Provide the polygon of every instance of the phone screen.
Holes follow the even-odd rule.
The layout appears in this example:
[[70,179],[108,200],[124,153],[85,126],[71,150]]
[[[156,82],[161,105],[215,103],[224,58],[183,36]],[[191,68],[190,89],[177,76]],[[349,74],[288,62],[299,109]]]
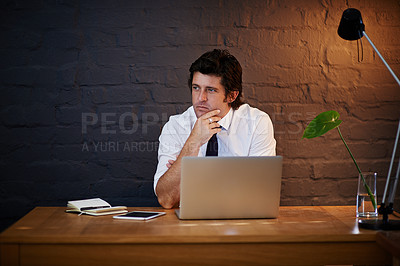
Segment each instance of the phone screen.
[[156,212],[138,211],[132,211],[134,212],[129,212],[125,214],[121,215],[114,216],[114,218],[121,219],[127,219],[142,220],[146,220],[154,218],[166,214],[163,212]]

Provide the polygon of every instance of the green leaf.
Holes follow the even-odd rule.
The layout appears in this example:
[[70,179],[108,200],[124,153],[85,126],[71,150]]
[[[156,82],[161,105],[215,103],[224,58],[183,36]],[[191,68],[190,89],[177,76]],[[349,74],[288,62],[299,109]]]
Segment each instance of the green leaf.
[[309,138],[307,139],[314,138],[320,136],[333,129],[339,126],[342,122],[342,120],[339,120],[339,116],[340,116],[338,112],[331,110],[333,111],[328,111],[321,113],[311,121],[304,131],[302,138]]

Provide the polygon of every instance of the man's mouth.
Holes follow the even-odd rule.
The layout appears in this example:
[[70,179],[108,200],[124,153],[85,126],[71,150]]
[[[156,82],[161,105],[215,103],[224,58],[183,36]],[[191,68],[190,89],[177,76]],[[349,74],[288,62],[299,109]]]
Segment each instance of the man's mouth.
[[198,106],[195,108],[201,111],[207,111],[210,109],[208,107],[199,105],[200,106]]

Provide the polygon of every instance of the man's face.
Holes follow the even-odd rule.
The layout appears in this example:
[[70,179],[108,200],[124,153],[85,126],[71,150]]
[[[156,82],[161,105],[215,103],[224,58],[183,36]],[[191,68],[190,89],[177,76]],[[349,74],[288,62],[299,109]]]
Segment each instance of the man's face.
[[219,117],[224,117],[228,112],[230,108],[226,97],[225,96],[225,89],[221,83],[221,78],[214,75],[206,75],[199,72],[194,72],[193,76],[192,85],[192,102],[196,116],[198,118],[206,113],[217,109],[220,110]]

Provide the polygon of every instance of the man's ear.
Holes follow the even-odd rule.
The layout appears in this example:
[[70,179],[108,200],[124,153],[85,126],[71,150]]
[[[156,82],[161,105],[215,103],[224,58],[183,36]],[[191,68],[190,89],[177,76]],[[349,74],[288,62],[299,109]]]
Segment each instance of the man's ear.
[[239,92],[240,91],[231,91],[228,96],[228,103],[230,104],[235,101],[238,96]]

